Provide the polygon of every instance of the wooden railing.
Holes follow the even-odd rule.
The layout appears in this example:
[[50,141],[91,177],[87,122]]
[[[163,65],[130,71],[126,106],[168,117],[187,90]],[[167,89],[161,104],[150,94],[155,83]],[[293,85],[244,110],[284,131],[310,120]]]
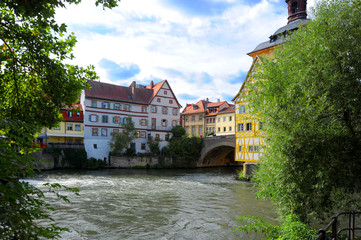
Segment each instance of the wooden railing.
[[[335,240],[339,239],[341,233],[346,233],[344,234],[348,236],[348,240],[355,240],[355,232],[357,231],[361,231],[361,228],[356,227],[356,216],[361,216],[361,212],[357,212],[353,211],[354,212],[346,212],[340,213],[333,217],[331,221],[324,229],[320,229],[319,231],[319,235],[314,239],[317,240]],[[340,224],[340,219],[338,219],[342,216],[346,216],[348,219],[348,227],[344,227],[340,229],[338,229]]]

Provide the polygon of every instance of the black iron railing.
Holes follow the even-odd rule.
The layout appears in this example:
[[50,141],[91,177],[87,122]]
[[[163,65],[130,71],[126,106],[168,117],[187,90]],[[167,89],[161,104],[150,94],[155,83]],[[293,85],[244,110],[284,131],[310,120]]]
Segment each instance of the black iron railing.
[[[357,216],[361,217],[361,212],[357,212],[353,211],[354,212],[348,212],[340,213],[333,217],[332,218],[331,222],[323,229],[319,229],[319,235],[314,239],[317,240],[335,240],[339,239],[340,235],[343,233],[348,236],[348,240],[355,240],[355,235],[356,231],[361,231],[361,228],[356,227],[356,218]],[[340,217],[342,216],[346,216],[348,220],[347,219],[348,223],[347,227],[343,227],[339,229],[338,230],[340,223]],[[329,232],[328,234],[326,233]]]

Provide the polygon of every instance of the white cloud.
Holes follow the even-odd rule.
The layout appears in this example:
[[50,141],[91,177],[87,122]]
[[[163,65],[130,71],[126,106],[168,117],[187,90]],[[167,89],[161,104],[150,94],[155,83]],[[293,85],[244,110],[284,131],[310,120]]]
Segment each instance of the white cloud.
[[[253,59],[245,54],[251,51],[260,43],[264,41],[280,27],[287,23],[287,6],[284,1],[263,0],[256,4],[249,5],[239,3],[233,0],[213,0],[232,3],[232,7],[224,11],[222,15],[208,16],[192,16],[163,4],[164,0],[147,0],[146,4],[140,0],[122,0],[117,8],[110,10],[104,10],[100,7],[96,8],[93,0],[84,0],[81,4],[57,11],[57,18],[59,22],[65,22],[69,27],[68,31],[75,31],[78,41],[74,53],[76,57],[74,63],[83,66],[91,64],[95,65],[101,81],[108,82],[106,70],[99,66],[100,59],[107,59],[120,65],[127,65],[134,64],[140,67],[140,72],[131,79],[114,82],[129,85],[131,81],[135,80],[146,84],[155,78],[162,79],[168,79],[176,95],[186,94],[197,96],[201,99],[209,98],[215,100],[225,95],[232,96],[236,94],[241,86],[243,79],[237,84],[231,84],[227,82],[228,78],[240,71],[247,72]],[[205,72],[214,80],[210,83],[204,84],[202,78]],[[186,100],[178,99],[184,107]]]

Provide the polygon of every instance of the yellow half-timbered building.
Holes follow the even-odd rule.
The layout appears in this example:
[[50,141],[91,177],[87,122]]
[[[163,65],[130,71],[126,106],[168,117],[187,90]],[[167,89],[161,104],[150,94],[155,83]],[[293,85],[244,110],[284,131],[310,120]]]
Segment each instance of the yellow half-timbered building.
[[251,68],[239,92],[233,100],[235,103],[235,136],[236,140],[235,153],[235,160],[245,162],[258,162],[264,150],[262,147],[263,143],[263,139],[261,135],[262,126],[262,122],[258,119],[255,118],[250,115],[248,109],[248,105],[246,97],[249,93],[248,85],[254,81],[252,77],[255,72],[257,71],[256,64],[260,61],[259,57],[255,57]]
[[272,58],[272,53],[276,47],[284,42],[286,36],[290,34],[308,21],[306,10],[307,0],[286,0],[288,7],[288,24],[278,29],[274,34],[269,37],[269,40],[259,44],[252,52],[247,54],[253,58],[253,62],[249,71],[237,95],[233,99],[235,106],[235,136],[236,140],[235,157],[235,161],[250,162],[250,163],[259,162],[264,152],[264,141],[262,137],[262,120],[254,117],[249,114],[246,97],[249,93],[248,85],[254,81],[253,76],[255,72],[260,71],[258,63],[262,63],[260,57]]

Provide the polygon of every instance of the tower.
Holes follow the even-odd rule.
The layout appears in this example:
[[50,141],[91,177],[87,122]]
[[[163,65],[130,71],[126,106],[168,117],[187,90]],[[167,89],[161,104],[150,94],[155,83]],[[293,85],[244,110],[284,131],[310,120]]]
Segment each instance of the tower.
[[288,5],[288,23],[294,20],[299,19],[306,19],[307,17],[306,8],[307,4],[307,0],[286,0],[286,2]]

